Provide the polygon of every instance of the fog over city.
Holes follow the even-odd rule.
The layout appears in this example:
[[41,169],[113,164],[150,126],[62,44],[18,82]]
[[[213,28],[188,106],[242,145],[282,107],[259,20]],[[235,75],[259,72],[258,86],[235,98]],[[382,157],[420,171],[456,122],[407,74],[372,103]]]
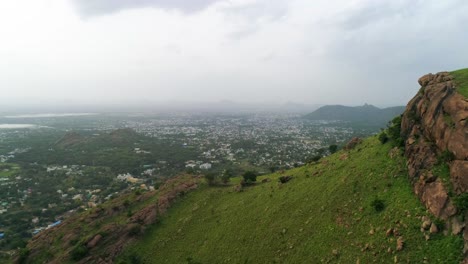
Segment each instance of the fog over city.
[[397,1],[345,0],[193,0],[189,1],[175,0],[17,0],[0,2],[0,111],[31,110],[43,109],[47,111],[99,111],[107,107],[134,110],[197,106],[213,107],[230,105],[254,108],[267,108],[273,105],[300,108],[307,111],[317,105],[332,104],[359,105],[370,103],[379,106],[405,105],[418,89],[417,78],[426,73],[462,68],[468,59],[466,26],[468,22],[468,2],[461,0],[436,1],[406,0]]

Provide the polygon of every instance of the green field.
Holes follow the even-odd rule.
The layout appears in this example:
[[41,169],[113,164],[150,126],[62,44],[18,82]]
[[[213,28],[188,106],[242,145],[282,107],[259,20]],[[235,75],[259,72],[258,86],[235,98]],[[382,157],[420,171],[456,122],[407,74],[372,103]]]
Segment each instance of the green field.
[[8,178],[13,175],[15,175],[18,171],[19,173],[20,168],[17,164],[9,163],[0,163],[0,178]]
[[457,86],[457,91],[461,94],[467,98],[468,98],[468,69],[462,69],[455,71],[451,72],[451,75],[454,76],[455,79],[454,80]]
[[[157,224],[147,231],[139,241],[129,247],[120,258],[120,263],[395,263],[422,263],[426,260],[430,263],[459,263],[463,244],[462,237],[432,233],[427,241],[425,237],[426,233],[420,232],[421,216],[428,214],[412,191],[406,171],[404,158],[400,155],[393,158],[388,157],[392,147],[389,143],[383,145],[374,137],[366,141],[350,152],[341,151],[323,160],[318,164],[301,167],[293,170],[260,177],[256,185],[246,188],[241,192],[234,191],[235,182],[229,187],[213,187],[203,186],[181,198]],[[405,242],[402,251],[396,251],[397,236],[385,234],[390,227],[396,229]],[[289,183],[279,184],[278,177],[282,175],[290,175],[294,177]],[[380,202],[385,207],[379,213],[375,209]],[[270,178],[271,182],[261,183],[264,178]]]

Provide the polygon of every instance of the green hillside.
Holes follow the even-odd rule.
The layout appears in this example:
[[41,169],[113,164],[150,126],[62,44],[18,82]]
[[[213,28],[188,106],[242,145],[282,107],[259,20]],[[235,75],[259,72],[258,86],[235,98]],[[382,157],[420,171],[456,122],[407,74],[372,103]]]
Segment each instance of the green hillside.
[[[461,237],[421,231],[422,216],[429,215],[412,192],[405,167],[405,161],[398,149],[393,149],[390,143],[382,145],[376,137],[371,137],[351,151],[341,151],[319,162],[289,171],[260,177],[255,185],[244,189],[240,192],[235,191],[234,183],[229,187],[210,187],[203,185],[197,190],[189,193],[179,200],[158,223],[146,231],[138,241],[129,246],[119,259],[120,263],[395,263],[458,263],[461,259],[463,242]],[[290,175],[294,178],[283,185],[277,181],[280,175]],[[403,250],[396,250],[398,240],[404,240]],[[265,178],[272,181],[262,183]],[[442,228],[442,223],[435,221]]]
[[454,71],[450,73],[454,78],[454,80],[457,86],[457,90],[458,92],[466,97],[468,97],[468,69],[459,69],[461,70]]

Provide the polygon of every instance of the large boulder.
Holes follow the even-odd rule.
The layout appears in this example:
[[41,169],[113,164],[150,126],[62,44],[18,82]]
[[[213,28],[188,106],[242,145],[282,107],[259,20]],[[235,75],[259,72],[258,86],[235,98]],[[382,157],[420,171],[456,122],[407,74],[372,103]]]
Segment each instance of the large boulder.
[[353,149],[359,144],[362,142],[362,139],[358,138],[359,137],[356,137],[352,138],[347,144],[346,143],[345,150],[349,150]]

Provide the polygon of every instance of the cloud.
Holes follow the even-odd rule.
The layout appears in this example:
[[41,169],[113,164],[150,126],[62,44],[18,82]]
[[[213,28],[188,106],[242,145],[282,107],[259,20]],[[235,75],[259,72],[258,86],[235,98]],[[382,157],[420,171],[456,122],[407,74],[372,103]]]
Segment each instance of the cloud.
[[151,7],[165,9],[174,9],[189,13],[199,11],[221,0],[188,0],[190,1],[182,0],[71,0],[74,4],[80,16],[87,17],[103,15],[112,13],[127,9]]

